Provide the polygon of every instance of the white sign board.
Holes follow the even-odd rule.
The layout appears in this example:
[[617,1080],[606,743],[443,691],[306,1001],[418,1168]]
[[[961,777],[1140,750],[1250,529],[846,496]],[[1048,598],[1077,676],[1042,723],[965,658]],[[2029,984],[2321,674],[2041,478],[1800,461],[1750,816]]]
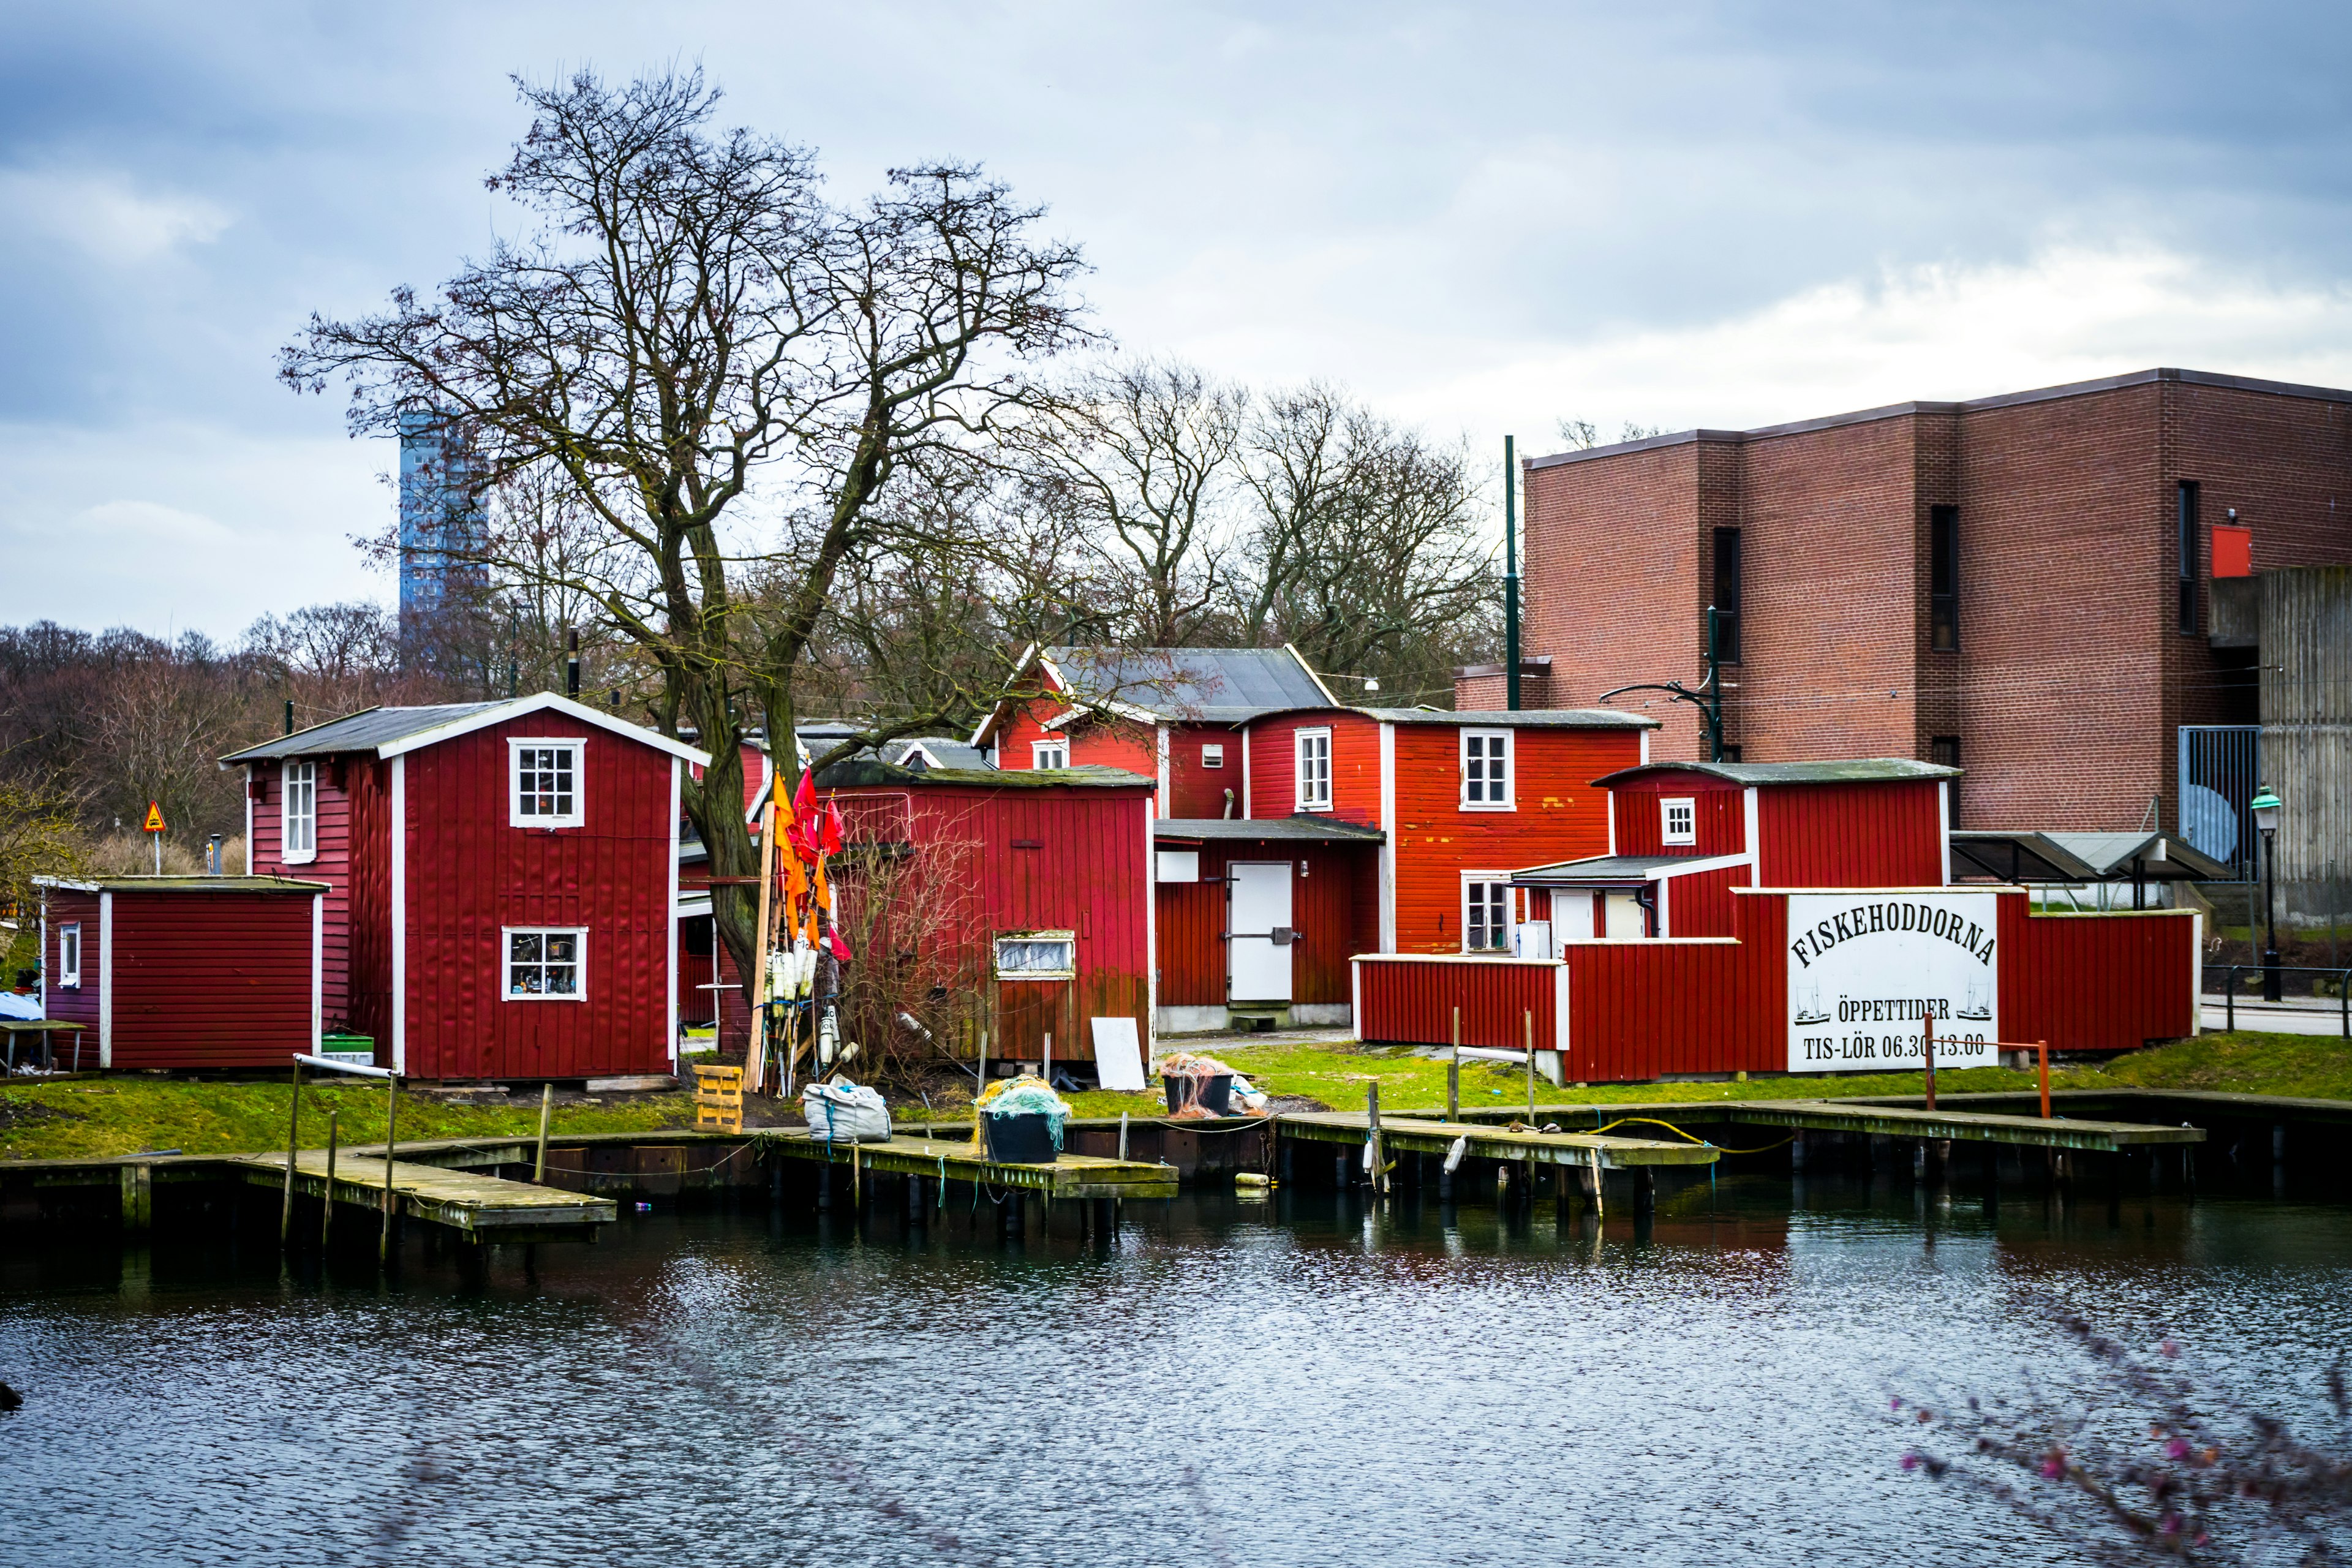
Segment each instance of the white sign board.
[[1106,1090],[1144,1091],[1148,1087],[1142,1062],[1136,1019],[1128,1017],[1095,1017],[1091,1021],[1099,1089]]
[[1860,890],[1832,894],[1791,894],[1788,899],[1788,1070],[1808,1073],[1916,1069],[1924,1065],[1927,1020],[1933,1017],[1937,1065],[1940,1068],[1998,1065],[1993,1042],[1998,1016],[1997,896],[1991,892],[1929,893]]

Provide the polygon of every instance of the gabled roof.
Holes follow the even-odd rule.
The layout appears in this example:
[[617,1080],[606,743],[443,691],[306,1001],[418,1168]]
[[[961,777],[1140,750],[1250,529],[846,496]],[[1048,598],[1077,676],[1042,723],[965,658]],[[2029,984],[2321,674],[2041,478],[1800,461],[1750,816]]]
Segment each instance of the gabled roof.
[[1513,886],[1629,885],[1752,863],[1748,856],[1738,854],[1724,856],[1601,856],[1536,867],[1512,873]]
[[1687,762],[1654,763],[1608,774],[1593,782],[1600,786],[1613,786],[1664,773],[1696,773],[1743,785],[1764,785],[1948,779],[1959,776],[1959,769],[1904,758],[1874,758],[1778,763],[1738,763]]
[[382,759],[394,757],[542,710],[555,712],[703,766],[711,760],[705,752],[553,692],[541,692],[498,701],[451,705],[373,708],[236,752],[220,759],[222,765],[284,758],[371,752]]
[[917,737],[891,742],[884,749],[890,753],[889,760],[898,765],[925,769],[991,770],[993,766],[983,751],[954,737]]
[[[1126,649],[1108,647],[1032,647],[1014,668],[1015,681],[1039,667],[1056,691],[1080,710],[1092,710],[1147,722],[1234,723],[1269,712],[1292,709],[1338,707],[1333,695],[1295,648],[1287,645],[1278,648],[1165,647]],[[973,733],[971,745],[984,745],[1007,711],[1009,702],[1002,700]]]

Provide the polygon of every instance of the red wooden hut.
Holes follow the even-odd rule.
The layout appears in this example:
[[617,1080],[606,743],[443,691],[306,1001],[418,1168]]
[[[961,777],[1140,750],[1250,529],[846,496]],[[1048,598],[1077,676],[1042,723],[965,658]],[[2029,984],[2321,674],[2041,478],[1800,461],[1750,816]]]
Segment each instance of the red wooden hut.
[[839,873],[846,892],[862,858],[911,857],[925,868],[900,893],[921,903],[939,941],[959,944],[961,971],[986,989],[992,1020],[988,1047],[991,1059],[1037,1061],[1050,1033],[1055,1063],[1093,1061],[1093,1019],[1132,1019],[1148,1052],[1153,1025],[1152,925],[1153,782],[1135,773],[1093,766],[1043,770],[910,769],[868,759],[827,767],[816,781],[823,796],[842,805],[848,837]]
[[677,1035],[676,900],[681,771],[704,752],[551,692],[500,702],[372,710],[247,749],[223,760],[247,769],[250,858],[255,869],[313,877],[330,885],[324,900],[323,1005],[329,1024],[376,1038],[378,1061],[423,1079],[562,1079],[672,1070]]
[[88,1026],[92,1048],[87,1065],[124,1069],[284,1068],[294,1054],[316,1051],[321,1027],[326,883],[291,878],[195,876],[36,879],[41,888],[42,1003],[47,1018]]

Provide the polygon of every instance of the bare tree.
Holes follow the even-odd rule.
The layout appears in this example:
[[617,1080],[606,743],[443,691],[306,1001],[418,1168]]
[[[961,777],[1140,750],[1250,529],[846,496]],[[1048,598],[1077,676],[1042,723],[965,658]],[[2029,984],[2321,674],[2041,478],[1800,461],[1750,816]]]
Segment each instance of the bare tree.
[[[538,221],[537,234],[464,267],[430,300],[402,289],[389,312],[346,321],[319,318],[281,354],[282,379],[305,391],[347,377],[354,433],[386,433],[420,409],[467,437],[489,482],[541,467],[561,475],[627,566],[573,577],[572,568],[499,557],[507,574],[584,589],[646,665],[660,727],[695,734],[714,761],[684,801],[720,877],[750,877],[757,862],[742,813],[738,742],[755,714],[772,737],[793,735],[796,696],[844,562],[888,539],[877,503],[901,471],[946,458],[1034,394],[1027,364],[1087,337],[1067,288],[1082,268],[1076,248],[1037,237],[1039,215],[968,166],[942,163],[892,172],[883,194],[849,210],[825,204],[811,153],[744,130],[713,131],[719,94],[696,73],[654,76],[617,89],[585,72],[556,85],[517,84],[533,123],[492,184]],[[718,931],[748,976],[756,937],[749,887],[722,883],[714,890]],[[906,713],[860,740],[919,731],[933,716]]]
[[215,758],[257,732],[254,708],[209,656],[210,648],[191,636],[171,656],[134,665],[109,682],[97,718],[92,756],[100,770],[97,805],[101,813],[136,823],[153,801],[173,830],[184,836],[231,830],[242,822],[238,778],[219,769]]
[[1150,647],[1193,643],[1218,617],[1223,597],[1221,564],[1231,542],[1230,490],[1239,478],[1237,458],[1248,405],[1247,395],[1179,363],[1150,362],[1101,368],[1064,390],[1062,406],[1027,426],[1048,485],[1060,489],[1120,588],[1119,608],[1128,639]]

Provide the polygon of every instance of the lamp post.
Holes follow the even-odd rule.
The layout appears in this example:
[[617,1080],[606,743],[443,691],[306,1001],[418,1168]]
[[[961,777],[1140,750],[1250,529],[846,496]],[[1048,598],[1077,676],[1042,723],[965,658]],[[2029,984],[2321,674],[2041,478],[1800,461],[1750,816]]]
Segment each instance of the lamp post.
[[2264,907],[2263,998],[2273,1003],[2282,999],[2281,965],[2275,937],[2275,897],[2274,879],[2275,834],[2283,802],[2265,784],[2249,805],[2262,837],[2263,853]]

